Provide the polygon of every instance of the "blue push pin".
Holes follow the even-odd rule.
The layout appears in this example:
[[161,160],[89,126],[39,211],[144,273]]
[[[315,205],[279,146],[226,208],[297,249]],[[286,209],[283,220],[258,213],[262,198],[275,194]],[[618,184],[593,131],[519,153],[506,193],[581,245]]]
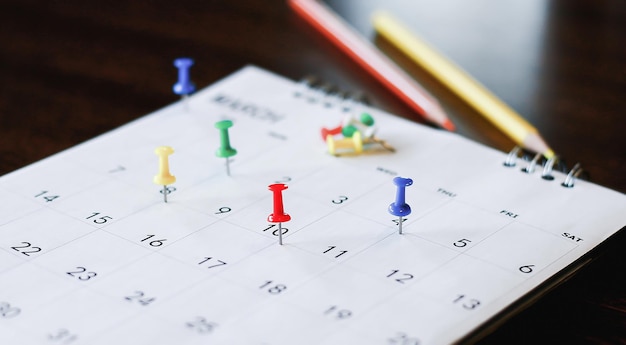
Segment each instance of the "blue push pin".
[[[189,75],[189,71],[191,67],[194,63],[193,59],[189,58],[178,58],[174,60],[174,66],[178,68],[178,82],[173,85],[173,91],[176,95],[181,95],[185,100],[187,96],[195,91],[195,85],[191,81]],[[185,102],[185,109],[187,105]]]
[[405,202],[405,188],[413,184],[413,180],[409,178],[395,177],[392,182],[397,186],[396,197],[395,202],[391,203],[388,208],[388,212],[391,214],[399,217],[398,223],[399,227],[399,234],[402,234],[402,229],[403,217],[407,216],[411,213],[411,209],[409,205]]

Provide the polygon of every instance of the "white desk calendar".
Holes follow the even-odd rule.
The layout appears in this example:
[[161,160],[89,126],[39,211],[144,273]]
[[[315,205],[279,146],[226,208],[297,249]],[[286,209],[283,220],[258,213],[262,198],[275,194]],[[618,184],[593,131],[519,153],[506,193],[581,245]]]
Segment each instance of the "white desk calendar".
[[[445,344],[467,339],[538,289],[584,262],[585,254],[626,225],[626,196],[582,180],[569,189],[561,185],[567,175],[553,171],[554,181],[543,179],[539,168],[534,174],[520,171],[528,162],[518,161],[515,167],[504,166],[507,155],[453,134],[425,127],[355,103],[345,102],[254,67],[248,67],[186,99],[113,131],[0,178],[0,344],[387,344]],[[340,124],[347,108],[368,112],[376,121],[377,135],[396,151],[381,149],[337,157],[329,154],[319,130]],[[236,148],[237,155],[217,156],[222,134],[216,123],[227,119],[229,140],[221,141]],[[401,217],[390,213],[389,206],[409,204],[411,213]],[[405,184],[397,203],[395,177]],[[283,204],[275,210],[277,189]],[[167,156],[166,171],[158,165]]]

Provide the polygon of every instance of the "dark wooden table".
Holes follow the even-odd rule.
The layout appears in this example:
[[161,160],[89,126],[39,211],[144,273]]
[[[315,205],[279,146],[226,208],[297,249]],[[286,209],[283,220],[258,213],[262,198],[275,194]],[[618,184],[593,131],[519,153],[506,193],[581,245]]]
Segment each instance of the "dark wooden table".
[[[248,64],[254,64],[294,79],[313,73],[343,89],[364,91],[373,105],[419,122],[419,117],[289,10],[284,0],[86,2],[62,1],[0,0],[0,175],[16,169],[102,133],[177,100],[170,90],[177,77],[171,60],[182,55],[196,59],[191,78],[201,88]],[[622,0],[568,0],[392,1],[335,0],[330,4],[367,36],[372,37],[367,14],[378,4],[390,10],[531,121],[558,153],[569,163],[581,162],[595,183],[626,192],[626,142],[624,118],[626,114],[626,3]],[[623,231],[607,243],[605,253],[582,272],[515,317],[480,343],[485,344],[574,343],[626,343],[626,270],[624,250],[626,239]],[[469,108],[378,38],[376,44],[439,98],[462,135],[507,152],[514,144]]]

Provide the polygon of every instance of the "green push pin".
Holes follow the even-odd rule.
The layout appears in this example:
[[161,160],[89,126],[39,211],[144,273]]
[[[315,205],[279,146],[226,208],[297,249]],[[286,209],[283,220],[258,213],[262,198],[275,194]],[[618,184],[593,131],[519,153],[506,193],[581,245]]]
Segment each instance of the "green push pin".
[[220,147],[217,149],[216,154],[217,157],[221,157],[226,159],[226,167],[227,175],[230,176],[229,161],[229,157],[236,155],[237,151],[233,148],[230,145],[228,130],[228,128],[232,127],[233,125],[232,121],[228,120],[223,120],[215,123],[215,127],[220,130]]
[[372,116],[368,113],[365,113],[365,112],[360,115],[360,122],[369,127],[374,125],[374,120]]

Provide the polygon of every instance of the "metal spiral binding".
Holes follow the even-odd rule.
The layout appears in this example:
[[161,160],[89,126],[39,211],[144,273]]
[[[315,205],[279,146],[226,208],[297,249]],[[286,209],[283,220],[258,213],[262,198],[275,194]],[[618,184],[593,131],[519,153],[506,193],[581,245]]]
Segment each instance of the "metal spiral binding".
[[583,170],[580,166],[580,163],[576,163],[572,169],[569,172],[566,177],[564,181],[561,185],[567,188],[572,188],[574,185],[575,179],[579,177],[582,174]]
[[544,168],[542,174],[542,178],[546,180],[554,180],[554,176],[552,176],[552,173],[553,167],[557,158],[556,156],[555,156],[551,158],[544,164]]
[[323,105],[328,108],[339,107],[344,112],[350,112],[360,105],[369,104],[368,100],[362,92],[350,92],[338,90],[338,88],[334,85],[326,82],[322,82],[319,78],[310,75],[304,77],[299,81],[297,90],[294,93],[294,97],[304,99],[311,103]]
[[299,98],[303,98],[312,103],[316,101],[317,97],[317,92],[314,92],[315,90],[313,86],[317,83],[318,79],[314,76],[308,75],[310,76],[306,76],[299,81],[297,89],[294,93],[294,97]]
[[522,150],[519,146],[515,146],[509,153],[503,165],[507,167],[515,167],[519,152]]
[[534,173],[536,166],[539,160],[541,159],[542,155],[539,153],[537,153],[527,167],[523,168],[522,169],[523,172],[528,173]]
[[561,184],[563,186],[569,188],[573,187],[576,179],[589,179],[588,175],[581,167],[579,162],[569,171],[567,167],[563,161],[557,156],[555,156],[542,162],[542,155],[529,152],[518,146],[515,146],[508,154],[503,163],[504,166],[509,167],[515,167],[519,158],[529,162],[528,166],[521,169],[521,171],[530,174],[534,173],[538,165],[543,165],[543,170],[540,177],[545,180],[551,181],[555,179],[552,171],[556,170],[568,175]]

